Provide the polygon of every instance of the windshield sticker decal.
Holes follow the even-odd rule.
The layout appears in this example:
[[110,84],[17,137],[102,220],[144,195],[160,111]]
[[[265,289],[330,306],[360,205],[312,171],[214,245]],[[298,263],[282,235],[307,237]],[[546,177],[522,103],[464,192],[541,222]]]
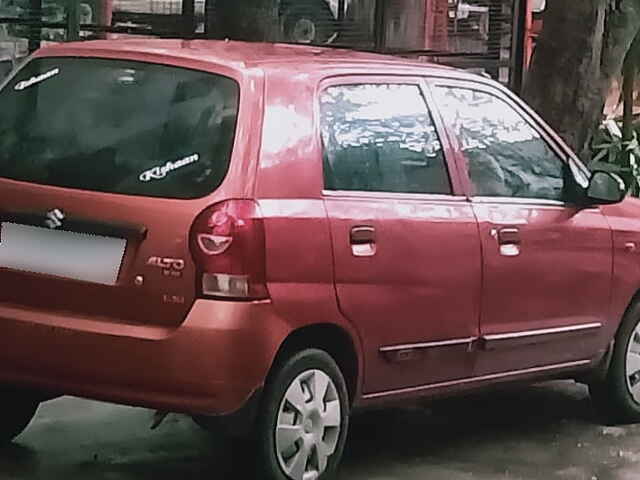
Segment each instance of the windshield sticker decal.
[[173,162],[169,161],[161,166],[154,167],[140,174],[139,179],[143,182],[148,182],[152,180],[165,178],[168,173],[196,162],[200,160],[199,154],[196,153]]
[[37,76],[31,77],[30,79],[18,82],[13,88],[17,91],[21,91],[51,78],[59,74],[61,69],[56,68]]

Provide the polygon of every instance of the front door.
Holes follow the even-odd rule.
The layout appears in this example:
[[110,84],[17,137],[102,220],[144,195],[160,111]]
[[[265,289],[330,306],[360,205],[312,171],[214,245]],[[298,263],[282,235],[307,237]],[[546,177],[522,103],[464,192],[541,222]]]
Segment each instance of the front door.
[[526,110],[499,90],[484,86],[449,83],[435,86],[434,95],[458,144],[462,170],[468,172],[468,189],[479,224],[483,255],[483,287],[479,354],[475,375],[485,375],[518,370],[575,367],[593,357],[600,345],[610,297],[612,258],[612,237],[607,221],[599,208],[580,208],[570,204],[578,183],[588,181],[583,171],[563,155],[562,150]]
[[455,180],[448,165],[419,80],[407,80],[373,78],[365,81],[360,78],[334,80],[324,88],[321,98],[321,124],[324,147],[325,203],[329,218],[334,251],[335,283],[340,310],[355,326],[361,337],[365,355],[364,394],[373,394],[467,377],[472,373],[471,343],[478,333],[480,282],[480,246],[476,222],[471,205],[465,197],[456,195]]

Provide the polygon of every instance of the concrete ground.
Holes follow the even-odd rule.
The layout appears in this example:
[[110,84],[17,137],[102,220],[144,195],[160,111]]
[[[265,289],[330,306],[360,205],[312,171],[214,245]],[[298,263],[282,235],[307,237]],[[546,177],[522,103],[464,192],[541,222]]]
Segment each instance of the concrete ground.
[[[597,423],[584,387],[568,382],[553,382],[515,390],[441,402],[431,408],[407,408],[362,413],[354,417],[339,480],[640,480],[640,426],[604,427]],[[172,415],[155,431],[149,430],[152,415],[149,411],[62,397],[43,405],[31,426],[12,446],[0,451],[0,480],[145,480],[238,479],[249,478],[247,472],[251,460],[203,432],[184,416]]]

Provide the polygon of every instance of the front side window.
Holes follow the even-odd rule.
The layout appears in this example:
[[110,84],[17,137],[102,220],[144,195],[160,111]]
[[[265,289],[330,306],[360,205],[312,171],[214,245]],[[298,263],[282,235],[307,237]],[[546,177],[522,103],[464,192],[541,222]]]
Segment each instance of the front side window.
[[416,85],[386,84],[360,84],[336,86],[326,89],[321,96],[321,123],[324,157],[325,188],[333,190],[410,193],[450,194],[451,187],[441,144],[420,88]]
[[449,124],[453,128],[467,163],[474,196],[513,197],[562,201],[564,197],[566,164],[550,147],[537,131],[513,108],[509,104],[495,96],[487,93],[465,88],[439,87],[435,89],[438,104]]
[[42,184],[114,193],[176,198],[196,198],[208,194],[220,185],[228,170],[238,114],[239,86],[234,80],[219,75],[156,64],[89,58],[44,58],[31,61],[0,91],[0,177]]

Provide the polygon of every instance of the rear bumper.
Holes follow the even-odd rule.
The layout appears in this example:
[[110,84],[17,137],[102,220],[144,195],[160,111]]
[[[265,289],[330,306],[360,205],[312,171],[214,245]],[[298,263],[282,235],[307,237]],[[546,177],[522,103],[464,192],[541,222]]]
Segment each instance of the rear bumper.
[[268,302],[243,303],[207,300],[197,300],[183,323],[177,328],[150,327],[118,324],[91,319],[65,317],[0,305],[0,337],[3,345],[0,351],[0,383],[23,386],[55,393],[178,412],[219,415],[237,412],[262,386],[278,348],[288,332],[285,322],[276,315],[273,306]]

